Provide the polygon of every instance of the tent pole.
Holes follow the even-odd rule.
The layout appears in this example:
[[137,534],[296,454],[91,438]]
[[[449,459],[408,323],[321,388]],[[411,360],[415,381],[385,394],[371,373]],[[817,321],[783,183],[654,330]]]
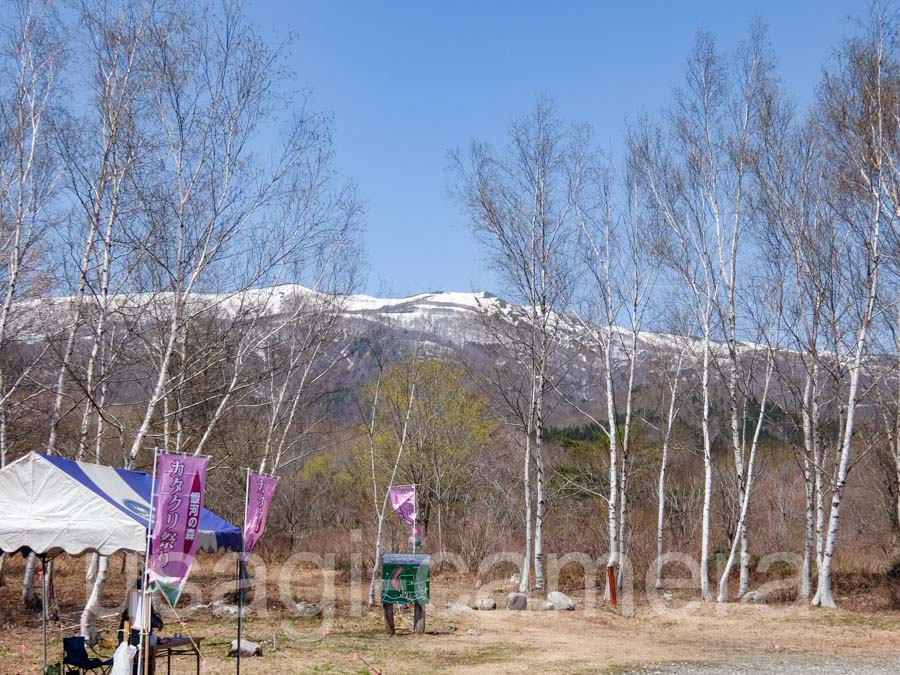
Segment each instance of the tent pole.
[[[240,675],[240,668],[242,645],[241,646],[242,632],[242,621],[244,590],[244,585],[242,576],[243,568],[246,563],[246,540],[247,516],[249,497],[250,475],[249,466],[246,470],[244,519],[241,537],[242,541],[241,548],[238,558],[238,605],[237,660],[237,675]],[[249,573],[248,575],[248,585],[249,583]]]
[[42,571],[42,596],[41,600],[42,610],[42,633],[43,655],[43,672],[46,673],[48,664],[47,643],[47,589],[48,587],[46,569],[46,556],[42,555],[41,557]]

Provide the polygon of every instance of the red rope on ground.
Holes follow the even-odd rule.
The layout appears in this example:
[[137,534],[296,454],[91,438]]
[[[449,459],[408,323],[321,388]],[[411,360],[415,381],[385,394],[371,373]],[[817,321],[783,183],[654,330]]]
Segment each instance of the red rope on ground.
[[382,675],[381,671],[361,657],[359,653],[354,653],[352,656],[360,661],[375,675]]

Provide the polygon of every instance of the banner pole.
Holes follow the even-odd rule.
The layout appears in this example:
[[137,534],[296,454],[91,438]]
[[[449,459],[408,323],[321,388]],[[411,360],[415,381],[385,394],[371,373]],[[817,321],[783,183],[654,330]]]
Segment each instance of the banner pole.
[[237,652],[236,658],[237,670],[237,675],[240,675],[240,668],[242,645],[241,646],[242,634],[242,617],[244,594],[244,586],[242,574],[246,561],[246,540],[247,518],[249,499],[250,473],[250,468],[246,467],[245,495],[245,504],[243,524],[241,536],[242,541],[241,548],[238,558],[238,611]]
[[[149,627],[151,614],[149,610],[149,570],[150,550],[155,517],[155,497],[158,456],[158,448],[154,448],[154,455],[150,499],[150,511],[145,546],[144,566],[141,574],[142,584],[141,589],[142,597],[141,610],[144,615],[139,640],[139,664],[138,675],[144,675],[149,672]],[[130,640],[130,636],[125,636],[126,640]]]

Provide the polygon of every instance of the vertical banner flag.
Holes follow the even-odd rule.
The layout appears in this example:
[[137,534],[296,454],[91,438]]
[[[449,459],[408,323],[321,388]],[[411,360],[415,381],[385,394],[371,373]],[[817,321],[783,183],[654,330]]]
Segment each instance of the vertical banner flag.
[[177,603],[187,579],[196,553],[200,516],[203,505],[208,460],[204,457],[174,455],[159,453],[156,475],[157,492],[151,541],[151,559],[149,571],[150,580],[164,593],[173,606]]
[[409,525],[413,528],[413,533],[408,541],[416,546],[420,544],[421,536],[421,529],[417,521],[416,502],[416,485],[408,485],[406,486],[391,486],[389,489],[389,494],[392,507],[402,521]]
[[244,552],[249,555],[261,537],[265,530],[268,512],[278,480],[279,479],[251,473],[248,486],[246,520],[244,538]]

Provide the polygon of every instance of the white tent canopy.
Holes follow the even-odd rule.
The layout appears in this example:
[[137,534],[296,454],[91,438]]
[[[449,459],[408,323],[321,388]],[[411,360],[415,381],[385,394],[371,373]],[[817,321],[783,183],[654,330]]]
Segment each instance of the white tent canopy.
[[[10,552],[26,549],[48,557],[64,552],[74,556],[89,552],[109,555],[119,551],[145,552],[152,479],[145,473],[74,461],[32,452],[0,470],[0,550]],[[198,537],[201,550],[214,551],[221,548],[239,550],[241,539],[239,528],[203,509]]]

